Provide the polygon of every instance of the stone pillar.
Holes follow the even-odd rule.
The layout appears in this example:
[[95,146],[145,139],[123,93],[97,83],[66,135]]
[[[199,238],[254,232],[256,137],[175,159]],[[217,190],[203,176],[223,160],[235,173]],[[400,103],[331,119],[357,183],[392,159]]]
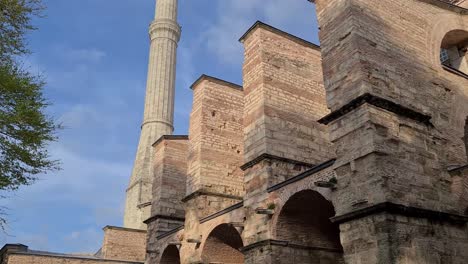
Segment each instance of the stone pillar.
[[156,14],[154,22],[151,24],[149,33],[151,41],[144,113],[144,118],[141,130],[140,139],[136,155],[134,166],[127,191],[126,205],[124,219],[124,226],[130,228],[146,229],[146,225],[143,223],[150,215],[151,204],[152,174],[153,143],[162,136],[172,134],[173,130],[174,102],[176,67],[176,61],[177,47],[181,31],[180,27],[177,22],[177,0],[158,0],[156,4]]
[[154,173],[152,199],[152,204],[151,217],[145,221],[148,227],[150,237],[156,237],[166,232],[178,227],[184,223],[185,213],[182,201],[186,194],[186,180],[187,168],[188,146],[188,136],[182,136],[163,136],[154,144],[155,152],[155,156],[153,161]]
[[181,250],[184,259],[192,263],[197,263],[200,259],[201,250],[197,250],[195,241],[202,241],[199,225],[200,220],[215,213],[241,202],[244,194],[243,181],[243,174],[239,167],[243,161],[242,113],[244,104],[242,87],[213,77],[203,75],[192,85],[193,93],[193,104],[190,121],[189,138],[189,150],[187,184],[187,195],[184,199],[186,212],[184,240],[189,242]]
[[[267,189],[333,157],[334,153],[328,138],[328,131],[326,126],[318,123],[317,120],[329,113],[326,104],[321,65],[320,50],[318,46],[258,21],[241,39],[245,49],[245,58],[243,67],[245,100],[244,113],[244,164],[242,168],[245,174],[244,179],[246,193],[244,204],[246,216],[245,227],[243,232],[244,242],[245,263],[278,263],[271,259],[278,247],[271,244],[273,226],[271,215],[257,213],[258,209],[275,208]],[[284,259],[285,264],[291,259]]]
[[[443,70],[440,63],[432,64],[432,56],[439,56],[440,43],[431,43],[426,39],[434,33],[437,23],[456,24],[463,29],[468,27],[466,16],[460,15],[457,8],[437,1],[375,0],[317,0],[317,12],[321,30],[320,34],[324,74],[328,105],[332,113],[320,121],[330,126],[330,137],[337,149],[336,171],[338,184],[334,197],[334,202],[337,215],[332,220],[340,224],[342,242],[346,263],[466,263],[468,242],[466,223],[468,219],[463,213],[456,194],[451,189],[453,179],[447,170],[449,165],[463,163],[464,152],[460,138],[464,116],[457,114],[468,102],[466,95],[456,93],[468,85],[468,81]],[[444,32],[434,38],[442,40]],[[463,103],[457,105],[454,98]]]

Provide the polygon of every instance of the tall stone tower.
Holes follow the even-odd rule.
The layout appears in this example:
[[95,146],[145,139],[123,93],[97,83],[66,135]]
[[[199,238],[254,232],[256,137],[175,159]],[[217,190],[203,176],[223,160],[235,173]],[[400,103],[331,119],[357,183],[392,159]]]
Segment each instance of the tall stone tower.
[[177,22],[177,16],[178,0],[157,0],[156,7],[156,14],[155,19],[150,26],[149,32],[151,41],[145,103],[144,116],[139,143],[132,173],[126,196],[126,206],[124,216],[124,226],[128,228],[141,229],[146,229],[146,225],[142,222],[150,217],[151,203],[152,177],[152,163],[153,153],[152,144],[163,135],[170,135],[173,131],[173,121],[177,47],[180,37],[181,29]]

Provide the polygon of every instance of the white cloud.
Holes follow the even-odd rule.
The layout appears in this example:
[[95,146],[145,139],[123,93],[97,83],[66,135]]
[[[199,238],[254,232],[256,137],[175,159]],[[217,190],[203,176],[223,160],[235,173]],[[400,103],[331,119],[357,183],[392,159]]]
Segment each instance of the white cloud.
[[96,48],[83,48],[75,49],[67,47],[63,47],[59,46],[58,48],[57,46],[57,54],[62,54],[63,58],[74,62],[91,63],[98,63],[102,61],[106,56],[105,52]]
[[[282,25],[284,27],[299,27],[305,24],[311,24],[312,19],[314,19],[312,5],[303,0],[271,0],[267,1],[257,0],[223,0],[217,2],[218,6],[217,20],[207,30],[201,37],[207,49],[214,53],[221,62],[238,65],[242,62],[243,56],[242,45],[237,41],[256,20],[261,20],[274,26]],[[316,29],[311,28],[311,36]]]
[[[111,205],[116,205],[116,199],[125,195],[121,190],[115,188],[121,188],[123,182],[126,182],[131,170],[130,166],[116,162],[90,158],[70,150],[65,147],[65,143],[57,143],[51,147],[50,151],[53,159],[60,159],[62,163],[62,170],[56,173],[45,175],[33,185],[27,187],[27,195],[33,197],[38,197],[42,193],[54,194],[45,196],[41,199],[50,199],[49,203],[58,200],[62,202],[71,201],[81,203],[82,205],[94,207],[97,201],[100,206]],[[26,202],[31,199],[25,199]]]
[[73,129],[77,129],[85,125],[96,121],[101,120],[102,117],[99,112],[90,105],[78,104],[73,106],[59,118],[59,122],[63,124],[64,127],[72,127]]
[[[103,232],[99,229],[109,224],[120,224],[123,213],[123,203],[125,192],[124,188],[127,182],[131,167],[126,164],[121,164],[117,162],[91,159],[69,150],[60,142],[50,148],[54,158],[61,158],[63,171],[42,176],[35,184],[23,188],[16,196],[2,200],[2,206],[6,206],[11,214],[23,218],[9,219],[11,225],[8,226],[6,232],[15,235],[1,237],[0,242],[6,243],[19,242],[27,245],[36,250],[53,250],[60,247],[74,251],[87,252],[93,252],[100,248]],[[73,231],[56,237],[50,241],[51,235],[56,232],[54,226],[56,222],[65,223],[75,226],[85,226],[81,229]],[[35,227],[33,233],[25,233],[21,226],[31,214],[35,217],[41,225]]]

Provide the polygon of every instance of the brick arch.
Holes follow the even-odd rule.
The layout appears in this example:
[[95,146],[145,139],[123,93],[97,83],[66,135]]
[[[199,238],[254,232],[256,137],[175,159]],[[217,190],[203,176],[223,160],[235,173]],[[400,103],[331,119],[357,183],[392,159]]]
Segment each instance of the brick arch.
[[341,249],[339,238],[339,230],[338,225],[333,224],[329,219],[335,215],[333,204],[318,192],[313,190],[303,190],[293,195],[281,208],[275,222],[275,237],[279,240],[287,240],[291,242],[293,240],[298,244],[308,245],[312,244],[319,247],[331,247],[337,249]]
[[428,42],[427,56],[432,66],[436,68],[441,68],[442,66],[440,62],[440,52],[441,44],[443,40],[447,33],[456,30],[465,30],[463,25],[460,21],[458,17],[450,14],[451,15],[441,15],[438,17],[433,19],[434,24],[429,27],[430,29],[427,33],[427,44]]
[[318,263],[318,261],[327,261],[330,263],[343,263],[343,249],[341,245],[339,226],[331,222],[330,218],[334,216],[335,212],[333,204],[320,193],[314,190],[308,189],[294,193],[286,203],[281,207],[274,220],[274,237],[276,240],[287,241],[295,258],[300,259],[301,263]]
[[221,224],[216,227],[210,232],[205,241],[203,246],[202,255],[202,259],[204,263],[224,263],[239,264],[244,263],[244,256],[240,250],[243,246],[243,242],[241,236],[237,230],[231,225],[227,224]]
[[336,174],[334,170],[327,170],[310,177],[294,183],[283,188],[275,192],[273,201],[275,206],[275,214],[272,219],[271,232],[274,238],[276,235],[276,231],[275,227],[277,224],[279,213],[288,201],[296,194],[302,191],[315,191],[328,201],[335,207],[335,204],[333,204],[332,190],[328,188],[317,187],[315,182],[322,181],[328,182],[331,179],[336,177]]
[[158,263],[165,264],[180,264],[180,256],[178,248],[174,245],[169,245],[164,251],[161,257],[161,261]]

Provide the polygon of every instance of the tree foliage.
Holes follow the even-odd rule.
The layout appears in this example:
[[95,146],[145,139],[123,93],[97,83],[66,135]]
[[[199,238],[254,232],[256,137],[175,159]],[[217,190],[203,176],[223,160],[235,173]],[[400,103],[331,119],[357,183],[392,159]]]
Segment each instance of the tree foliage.
[[44,83],[41,78],[32,74],[22,67],[21,61],[29,52],[25,38],[25,34],[29,31],[35,29],[31,23],[32,17],[38,16],[43,8],[40,0],[0,0],[0,190],[5,191],[15,190],[22,185],[31,184],[39,173],[44,173],[58,168],[58,162],[51,159],[47,150],[47,145],[56,139],[55,132],[59,127],[52,118],[45,114],[48,103],[44,97],[43,92]]
[[31,18],[34,16],[39,16],[43,8],[40,0],[0,0],[0,62],[11,62],[13,56],[23,55],[29,52],[28,48],[26,47],[25,36],[28,31],[35,29],[35,28],[31,23]]

